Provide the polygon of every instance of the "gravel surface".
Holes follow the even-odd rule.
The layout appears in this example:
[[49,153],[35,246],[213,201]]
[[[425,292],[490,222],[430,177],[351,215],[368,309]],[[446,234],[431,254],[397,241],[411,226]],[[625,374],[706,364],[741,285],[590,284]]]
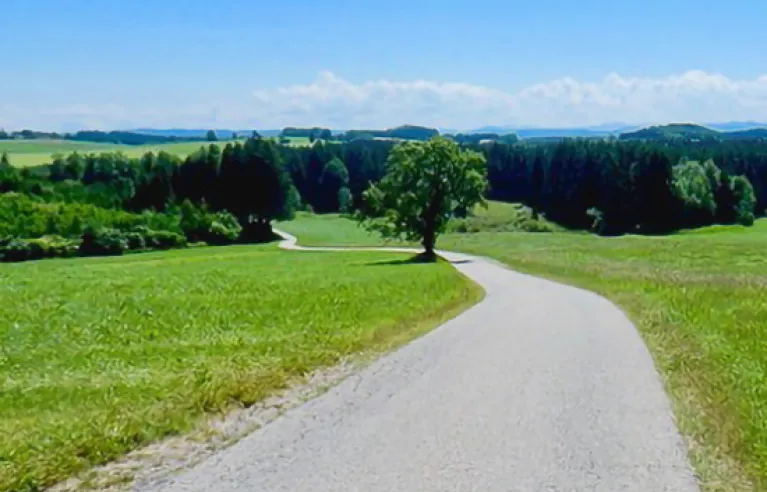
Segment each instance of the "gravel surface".
[[[148,491],[481,491],[675,491],[696,491],[698,487],[652,359],[631,322],[612,303],[592,293],[507,270],[488,260],[458,254],[442,253],[461,272],[486,289],[485,300],[439,328],[374,363],[321,396],[298,407],[193,468],[141,488]],[[288,235],[283,247],[295,247],[295,239]]]

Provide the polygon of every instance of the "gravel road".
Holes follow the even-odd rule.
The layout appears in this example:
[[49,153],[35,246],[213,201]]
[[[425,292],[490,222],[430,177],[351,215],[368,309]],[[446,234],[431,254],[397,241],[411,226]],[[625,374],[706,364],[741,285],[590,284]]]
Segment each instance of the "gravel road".
[[[698,487],[660,381],[649,354],[633,325],[617,307],[593,293],[510,271],[490,261],[459,254],[443,253],[460,271],[486,289],[485,300],[439,328],[378,361],[321,396],[297,408],[192,469],[139,489],[150,491],[387,491],[638,491],[697,491]],[[294,247],[296,241],[289,236],[283,247]]]

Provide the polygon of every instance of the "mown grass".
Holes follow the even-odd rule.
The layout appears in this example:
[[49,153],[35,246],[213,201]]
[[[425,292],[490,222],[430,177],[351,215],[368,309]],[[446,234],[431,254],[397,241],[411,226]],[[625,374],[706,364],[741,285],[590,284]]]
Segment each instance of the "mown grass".
[[448,225],[447,232],[467,233],[480,232],[548,232],[563,231],[563,229],[555,224],[546,220],[542,217],[533,217],[532,210],[519,204],[489,201],[486,207],[477,206],[467,217],[451,220]]
[[302,374],[361,351],[381,350],[414,337],[479,300],[482,292],[448,265],[389,264],[402,255],[372,252],[334,253],[278,251],[274,245],[207,248],[109,258],[54,260],[0,266],[0,469],[0,490],[38,490],[91,466],[109,461],[132,449],[171,434],[187,431],[207,412],[223,411],[233,405],[249,405]]
[[[704,491],[767,490],[767,222],[762,219],[752,228],[737,226],[716,226],[663,237],[638,237],[602,238],[587,234],[482,232],[471,234],[447,234],[438,239],[438,248],[484,255],[499,260],[517,270],[589,289],[604,295],[623,308],[633,319],[650,349],[672,401],[681,431],[688,441],[690,459],[701,479]],[[349,238],[356,226],[341,218],[321,218],[303,217],[303,222],[314,220],[314,225],[302,223],[299,227],[311,232],[313,244],[340,244],[335,235]],[[375,244],[375,238],[369,238],[365,244]]]
[[[116,144],[57,140],[42,140],[16,140],[0,141],[0,153],[8,152],[10,163],[17,167],[30,167],[50,163],[54,154],[67,155],[75,151],[83,153],[122,152],[130,157],[140,157],[149,151],[156,152],[163,151],[183,157],[196,151],[202,146],[208,146],[209,142],[184,142],[153,145],[143,145],[137,146]],[[223,146],[227,142],[216,142],[219,146]]]
[[296,236],[299,240],[299,244],[306,246],[401,246],[406,244],[400,241],[383,241],[379,235],[368,232],[355,221],[345,218],[336,214],[316,215],[300,211],[293,220],[276,224],[278,228]]
[[[298,237],[302,245],[315,246],[415,246],[415,244],[396,240],[383,240],[379,235],[369,232],[354,221],[335,214],[316,215],[303,212],[298,214],[294,220],[278,224],[280,228]],[[448,226],[448,232],[505,231],[515,231],[524,230],[541,231],[546,230],[551,231],[564,229],[541,218],[532,219],[528,210],[520,205],[491,201],[484,207],[477,207],[468,218],[452,220]]]

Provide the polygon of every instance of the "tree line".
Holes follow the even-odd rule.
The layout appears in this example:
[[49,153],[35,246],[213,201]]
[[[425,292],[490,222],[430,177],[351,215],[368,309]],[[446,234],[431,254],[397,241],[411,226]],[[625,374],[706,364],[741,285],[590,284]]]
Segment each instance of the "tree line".
[[[87,204],[104,209],[136,214],[168,214],[189,219],[168,229],[193,241],[202,240],[216,244],[234,241],[262,241],[271,237],[271,220],[290,217],[297,209],[322,213],[366,210],[365,191],[387,174],[387,160],[396,144],[386,140],[357,140],[349,142],[317,142],[307,147],[289,147],[255,134],[247,140],[205,145],[184,159],[166,152],[149,152],[136,160],[118,152],[56,156],[49,165],[22,169],[13,168],[7,155],[0,156],[0,193],[14,193],[44,204]],[[697,227],[715,223],[750,223],[767,209],[767,147],[759,142],[724,142],[709,144],[569,140],[545,144],[487,142],[462,145],[483,154],[487,164],[487,198],[526,204],[537,213],[567,228],[591,230],[600,234],[663,234],[682,228]],[[49,234],[71,234],[77,227],[60,230],[51,226]],[[5,235],[22,237],[25,231],[6,228]],[[81,224],[80,240],[86,224]],[[105,221],[106,229],[115,229]]]
[[489,198],[524,203],[549,219],[572,229],[590,229],[602,234],[638,233],[643,234],[661,234],[684,228],[698,227],[715,223],[740,223],[751,225],[756,215],[763,215],[767,204],[767,146],[757,142],[733,142],[710,145],[574,140],[567,140],[556,144],[540,145],[510,145],[493,144],[483,147],[488,161]]

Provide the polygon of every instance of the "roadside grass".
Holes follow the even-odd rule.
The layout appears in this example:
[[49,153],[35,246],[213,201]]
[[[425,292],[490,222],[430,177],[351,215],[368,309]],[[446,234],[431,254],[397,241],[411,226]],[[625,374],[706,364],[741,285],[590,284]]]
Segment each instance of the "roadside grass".
[[[150,145],[128,145],[60,140],[9,140],[0,142],[0,154],[7,150],[11,165],[18,167],[31,167],[50,163],[54,154],[67,155],[75,151],[82,153],[121,152],[130,157],[140,157],[149,151],[156,152],[163,151],[183,157],[196,151],[202,146],[208,146],[210,142],[184,142]],[[219,142],[211,142],[223,147],[227,142],[221,141]]]
[[603,238],[580,234],[521,234],[503,233],[453,234],[441,238],[440,247],[496,258],[519,271],[538,275],[598,292],[615,302],[631,316],[649,347],[672,401],[680,431],[687,438],[690,458],[706,491],[767,490],[767,265],[765,249],[767,242],[767,220],[761,220],[752,228],[718,226],[665,237],[639,237]]
[[283,252],[273,245],[206,248],[115,257],[56,260],[0,265],[0,472],[0,490],[35,491],[163,437],[192,430],[204,414],[253,403],[312,370],[337,363],[342,357],[386,350],[427,331],[481,299],[482,291],[447,264],[388,264],[403,255],[377,252]]
[[[451,233],[439,237],[437,248],[492,257],[519,271],[596,291],[616,303],[633,319],[651,351],[673,405],[680,430],[687,440],[690,459],[701,480],[704,491],[767,491],[767,248],[767,219],[761,219],[751,229],[740,226],[714,226],[663,237],[628,236],[606,239],[585,233],[519,233],[505,232]],[[313,245],[363,244],[371,245],[383,243],[374,236],[362,236],[355,223],[336,216],[303,216],[293,225],[283,227],[299,236],[305,230]],[[502,213],[504,204],[490,204],[494,215]]]

